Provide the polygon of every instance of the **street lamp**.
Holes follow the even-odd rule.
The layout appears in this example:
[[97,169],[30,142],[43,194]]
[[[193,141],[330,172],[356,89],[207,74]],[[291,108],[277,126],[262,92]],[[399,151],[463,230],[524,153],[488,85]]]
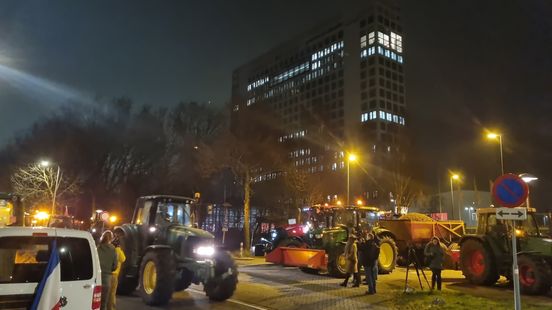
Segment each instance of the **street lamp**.
[[[524,173],[519,175],[519,177],[527,184],[528,184],[539,179],[535,176],[527,173]],[[530,208],[530,202],[529,195],[528,193],[526,200],[526,207],[529,208]]]
[[[450,181],[451,197],[451,204],[452,208],[451,213],[453,217],[454,215],[454,193],[453,184],[453,180],[459,180],[460,178],[461,177],[457,174],[453,173],[450,177]],[[460,206],[459,209],[459,219],[461,220]]]
[[[61,182],[61,173],[59,165],[55,165],[57,166],[57,171],[55,177],[56,178],[53,178],[51,186],[53,187],[52,190],[53,191],[52,196],[52,204],[50,213],[53,217],[56,213],[56,203],[57,193],[59,189]],[[46,174],[46,169],[52,168],[51,167],[51,162],[47,160],[41,160],[38,164],[38,165],[44,174],[45,176]],[[44,181],[48,186],[48,181],[44,179]]]
[[355,161],[357,160],[357,156],[355,154],[351,153],[349,153],[347,159],[347,191],[346,206],[349,206],[350,204],[350,163]]
[[487,138],[491,140],[498,140],[500,148],[500,152],[501,170],[501,174],[504,175],[504,171],[503,152],[503,145],[502,136],[503,135],[491,132],[487,134]]

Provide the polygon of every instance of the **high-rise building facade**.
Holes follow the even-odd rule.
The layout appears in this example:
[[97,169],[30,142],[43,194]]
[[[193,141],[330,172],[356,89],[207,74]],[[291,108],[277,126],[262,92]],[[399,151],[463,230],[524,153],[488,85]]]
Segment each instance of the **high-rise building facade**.
[[[347,172],[347,152],[357,153],[360,161],[350,168],[354,183],[351,187],[351,197],[360,197],[369,202],[380,201],[389,197],[388,189],[383,188],[379,180],[389,173],[398,162],[404,159],[401,149],[404,130],[407,123],[405,95],[403,31],[398,8],[393,1],[371,1],[360,11],[321,25],[275,48],[233,71],[232,96],[232,126],[248,121],[243,112],[249,109],[261,109],[272,114],[275,126],[280,134],[274,137],[274,143],[281,144],[286,151],[290,164],[311,174],[319,174],[321,182],[326,182],[325,193],[330,197],[343,197],[345,180]],[[266,182],[279,177],[278,170],[268,167],[255,173],[254,182]]]

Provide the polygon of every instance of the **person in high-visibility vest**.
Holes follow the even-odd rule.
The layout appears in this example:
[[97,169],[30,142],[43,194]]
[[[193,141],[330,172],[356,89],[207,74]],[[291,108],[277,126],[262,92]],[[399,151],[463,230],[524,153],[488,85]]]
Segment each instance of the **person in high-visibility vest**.
[[110,297],[109,295],[107,310],[116,310],[116,294],[118,283],[118,279],[120,271],[122,264],[126,259],[124,252],[121,248],[119,239],[115,238],[112,243],[115,247],[117,255],[117,266],[115,270],[112,274],[111,282],[111,286]]

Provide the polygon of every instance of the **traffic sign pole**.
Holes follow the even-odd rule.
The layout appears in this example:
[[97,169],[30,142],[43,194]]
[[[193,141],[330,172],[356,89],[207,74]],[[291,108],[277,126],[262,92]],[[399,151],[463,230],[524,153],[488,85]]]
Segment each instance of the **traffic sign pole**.
[[515,229],[515,220],[512,220],[512,241],[513,263],[513,271],[514,293],[514,298],[515,310],[521,310],[521,301],[519,279],[519,271],[517,257],[517,245]]
[[[519,176],[512,174],[503,174],[493,184],[492,192],[494,200],[504,207],[510,208],[514,208],[518,207],[525,202],[529,194],[529,190],[527,185]],[[512,220],[511,241],[512,239],[512,278],[514,286],[514,300],[515,310],[521,310],[521,302],[519,278],[519,272],[517,256],[517,244],[515,228],[516,220]],[[514,215],[517,213],[507,212],[497,210],[497,218],[500,217],[506,216],[506,218]]]

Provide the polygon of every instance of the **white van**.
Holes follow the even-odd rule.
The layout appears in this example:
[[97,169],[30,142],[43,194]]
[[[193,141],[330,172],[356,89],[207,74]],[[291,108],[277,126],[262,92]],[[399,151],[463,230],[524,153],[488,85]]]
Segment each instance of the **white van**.
[[62,310],[100,309],[101,301],[101,274],[99,261],[94,241],[89,232],[68,229],[33,227],[9,227],[0,229],[0,309],[28,309],[32,303],[35,290],[45,271],[50,255],[52,241],[56,238],[60,258],[61,276],[62,285],[61,298]]

